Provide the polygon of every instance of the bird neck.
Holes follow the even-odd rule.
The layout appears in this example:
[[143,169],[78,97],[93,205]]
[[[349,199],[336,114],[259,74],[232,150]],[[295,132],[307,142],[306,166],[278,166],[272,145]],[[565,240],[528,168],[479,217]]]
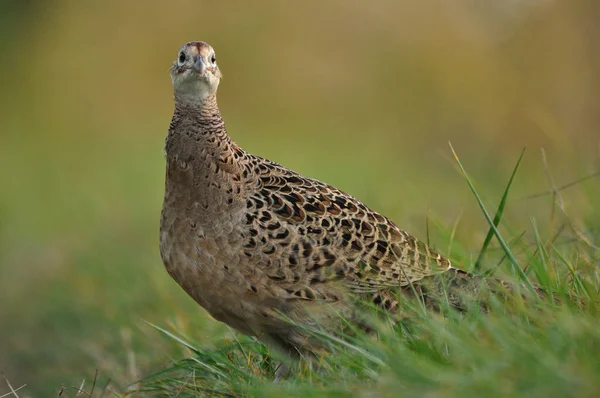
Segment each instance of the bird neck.
[[240,148],[232,141],[228,135],[217,104],[216,95],[212,94],[201,101],[191,102],[175,95],[175,109],[166,141],[165,150],[169,169],[177,163],[176,169],[180,169],[182,164],[190,166],[198,175],[206,175],[219,174],[223,172],[230,175],[235,175],[241,172],[240,167],[234,160],[236,151]]
[[214,93],[200,99],[198,98],[193,98],[188,95],[175,93],[174,97],[175,107],[175,115],[191,117],[197,120],[211,120],[213,121],[218,119],[222,125],[222,120],[217,102],[216,94]]
[[201,101],[188,101],[186,97],[180,98],[175,94],[175,108],[166,142],[166,148],[167,158],[176,156],[180,159],[187,161],[201,156],[207,161],[217,160],[228,156],[237,147],[228,135],[217,104],[216,95],[212,94]]

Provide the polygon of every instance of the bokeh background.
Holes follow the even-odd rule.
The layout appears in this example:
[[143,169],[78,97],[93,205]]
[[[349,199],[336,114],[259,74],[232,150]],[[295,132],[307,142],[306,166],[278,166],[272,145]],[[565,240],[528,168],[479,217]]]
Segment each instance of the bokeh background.
[[594,228],[600,218],[598,179],[590,178],[562,191],[559,203],[565,211],[552,210],[553,195],[531,196],[550,191],[549,174],[557,187],[600,171],[600,5],[590,0],[484,0],[247,2],[243,1],[37,1],[3,0],[0,6],[0,366],[14,387],[26,383],[26,396],[53,396],[62,384],[76,385],[99,369],[101,377],[122,388],[177,355],[174,348],[141,320],[178,327],[210,345],[229,332],[199,309],[164,272],[158,251],[158,225],[164,178],[163,145],[172,110],[171,87],[167,70],[183,42],[203,39],[214,46],[223,77],[218,99],[231,136],[245,149],[335,185],[357,196],[424,240],[428,229],[431,243],[446,254],[451,244],[461,246],[466,254],[455,260],[469,268],[488,229],[452,158],[447,142],[451,141],[491,210],[495,208],[522,147],[528,148],[512,192],[505,227],[513,231],[531,231],[531,216],[550,235],[567,221],[582,232]]

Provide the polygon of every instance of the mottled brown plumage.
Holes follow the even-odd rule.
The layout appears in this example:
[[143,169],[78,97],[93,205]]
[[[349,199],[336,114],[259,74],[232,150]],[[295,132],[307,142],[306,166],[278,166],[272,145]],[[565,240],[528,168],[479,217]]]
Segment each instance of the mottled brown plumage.
[[[184,44],[170,72],[174,87],[175,109],[166,141],[166,188],[161,220],[160,247],[166,269],[185,291],[216,319],[286,351],[312,351],[311,341],[301,330],[280,319],[278,311],[301,323],[312,324],[319,322],[326,326],[333,322],[334,313],[339,312],[351,319],[358,319],[352,303],[354,298],[364,298],[392,312],[397,306],[396,292],[416,290],[407,288],[413,283],[428,298],[440,293],[441,283],[423,283],[441,273],[447,277],[447,287],[465,285],[476,290],[472,275],[451,267],[449,261],[353,197],[327,184],[301,175],[278,164],[246,152],[233,142],[228,136],[216,102],[216,93],[221,75],[211,47],[202,41]],[[456,297],[451,304],[460,306],[460,300]]]

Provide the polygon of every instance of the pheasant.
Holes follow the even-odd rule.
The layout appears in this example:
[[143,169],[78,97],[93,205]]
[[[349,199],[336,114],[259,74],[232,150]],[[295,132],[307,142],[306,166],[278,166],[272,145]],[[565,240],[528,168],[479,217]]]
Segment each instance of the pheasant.
[[439,254],[354,197],[330,185],[301,175],[276,163],[244,151],[228,135],[217,104],[216,93],[222,76],[213,48],[204,41],[184,43],[170,71],[174,92],[175,109],[166,139],[166,183],[160,226],[160,251],[166,270],[179,285],[214,318],[246,334],[255,336],[269,346],[290,354],[313,352],[315,343],[299,325],[333,327],[340,314],[359,323],[359,317],[353,303],[358,299],[368,301],[391,313],[397,310],[399,295],[417,293],[434,305],[441,293],[456,308],[465,308],[460,293],[464,291],[476,292],[483,279],[453,267],[448,259]]

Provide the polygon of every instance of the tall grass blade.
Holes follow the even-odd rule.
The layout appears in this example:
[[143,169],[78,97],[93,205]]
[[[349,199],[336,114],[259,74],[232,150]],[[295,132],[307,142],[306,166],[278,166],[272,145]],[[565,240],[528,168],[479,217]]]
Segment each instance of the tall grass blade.
[[533,228],[536,245],[540,263],[534,262],[533,269],[536,275],[538,281],[546,288],[550,286],[550,278],[548,265],[547,258],[548,254],[543,245],[541,239],[535,218],[531,217],[531,221]]
[[[496,211],[493,221],[493,226],[498,227],[502,217],[507,200],[509,191],[512,184],[517,171],[524,155],[526,148],[523,149],[521,153],[514,168],[503,194],[502,198]],[[490,227],[487,234],[480,251],[477,259],[473,268],[474,272],[479,272],[481,268],[481,264],[486,251],[494,235],[494,229]]]
[[495,236],[501,245],[515,272],[533,294],[535,290],[525,274],[524,273],[510,249],[504,240],[486,209],[485,206],[467,173],[459,159],[459,158],[451,144],[449,143],[452,153],[464,176],[470,188],[476,199],[479,206]]

